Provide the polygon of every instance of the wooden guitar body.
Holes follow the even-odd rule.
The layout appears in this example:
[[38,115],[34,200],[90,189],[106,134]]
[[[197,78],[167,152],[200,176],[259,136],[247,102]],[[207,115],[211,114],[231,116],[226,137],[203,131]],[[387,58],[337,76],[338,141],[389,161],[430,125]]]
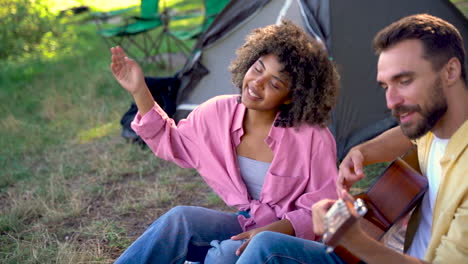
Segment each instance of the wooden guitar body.
[[[384,234],[399,220],[410,212],[419,202],[422,198],[428,187],[427,179],[401,158],[399,158],[392,163],[369,189],[364,193],[356,195],[355,198],[359,198],[364,201],[368,211],[361,220],[361,226],[368,235],[377,240],[381,240]],[[354,264],[361,261],[343,247],[337,246],[334,251],[337,254],[348,263]],[[408,162],[414,164],[414,153],[407,154]]]

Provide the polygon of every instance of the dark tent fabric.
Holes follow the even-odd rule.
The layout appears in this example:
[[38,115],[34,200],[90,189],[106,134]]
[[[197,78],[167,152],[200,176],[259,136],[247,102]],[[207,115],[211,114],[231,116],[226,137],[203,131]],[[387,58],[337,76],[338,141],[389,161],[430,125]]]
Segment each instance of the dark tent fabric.
[[[394,121],[387,110],[383,91],[376,82],[377,68],[377,58],[372,50],[371,41],[377,32],[391,23],[405,16],[418,13],[428,13],[443,18],[456,26],[462,34],[465,40],[468,40],[468,27],[467,20],[451,2],[447,0],[377,1],[365,0],[367,1],[331,1],[330,11],[331,29],[331,53],[337,64],[341,77],[341,88],[339,100],[334,113],[334,118],[331,128],[338,143],[338,151],[343,155],[353,146],[363,141],[371,138],[393,125]],[[465,41],[465,50],[468,45]]]
[[[151,94],[152,94],[153,98],[158,104],[166,112],[169,117],[173,116],[176,110],[176,106],[175,101],[177,93],[179,86],[179,78],[177,77],[178,73],[173,76],[167,77],[145,77],[145,82],[148,87]],[[121,135],[127,140],[131,142],[140,144],[145,145],[143,141],[130,126],[135,117],[138,111],[137,105],[134,103],[132,103],[127,111],[123,115],[121,118],[120,123],[122,127],[122,131]]]
[[238,93],[238,89],[231,84],[228,66],[235,56],[235,50],[243,44],[245,37],[252,29],[276,23],[283,17],[301,26],[313,36],[321,40],[328,50],[332,60],[336,63],[341,76],[341,82],[338,103],[332,114],[332,121],[329,126],[337,141],[338,157],[340,161],[351,147],[377,135],[396,124],[386,107],[384,92],[375,81],[377,57],[373,52],[371,45],[373,37],[379,30],[402,17],[413,14],[426,13],[441,17],[453,24],[459,29],[465,40],[468,40],[468,29],[467,20],[449,0],[401,0],[383,1],[367,0],[353,1],[331,0],[273,0],[235,1],[230,2],[218,16],[207,31],[198,39],[193,52],[179,75],[180,81],[175,118],[179,119],[184,117],[199,104],[216,95]]

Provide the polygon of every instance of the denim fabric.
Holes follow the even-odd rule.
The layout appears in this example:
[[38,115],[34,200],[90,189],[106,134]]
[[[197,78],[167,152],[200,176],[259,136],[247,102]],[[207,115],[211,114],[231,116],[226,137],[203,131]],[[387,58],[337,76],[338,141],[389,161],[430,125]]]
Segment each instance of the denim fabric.
[[236,263],[239,264],[259,264],[266,263],[270,264],[277,263],[290,263],[337,264],[341,264],[346,263],[333,253],[327,254],[325,245],[314,241],[302,239],[288,235],[266,231],[258,234],[251,240],[249,244]]
[[[187,206],[177,206],[162,216],[151,225],[119,258],[115,263],[119,264],[142,263],[184,263],[185,260],[204,263],[206,257],[214,263],[229,263],[224,261],[218,261],[218,259],[233,259],[233,264],[237,258],[235,254],[236,247],[232,252],[236,242],[240,247],[241,241],[223,242],[232,236],[243,232],[239,224],[235,213],[227,213],[199,207]],[[215,246],[210,252],[208,257],[206,256],[208,251],[213,246],[209,245],[212,241]],[[207,261],[205,263],[211,263]]]
[[246,241],[244,240],[233,240],[227,239],[229,240],[218,241],[220,240],[214,240],[210,243],[211,247],[208,252],[205,259],[205,264],[235,264],[239,257],[235,253],[240,246]]

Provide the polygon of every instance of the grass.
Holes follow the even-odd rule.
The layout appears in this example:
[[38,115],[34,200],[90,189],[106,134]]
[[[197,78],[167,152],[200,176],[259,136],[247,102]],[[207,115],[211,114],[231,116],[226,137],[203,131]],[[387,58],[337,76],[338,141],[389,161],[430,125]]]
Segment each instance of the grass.
[[[84,16],[67,20],[67,29],[60,40],[60,47],[52,51],[29,54],[20,59],[3,61],[0,73],[0,174],[0,263],[110,263],[158,216],[177,204],[199,205],[228,210],[222,203],[211,198],[212,192],[193,170],[182,169],[153,156],[149,150],[136,145],[126,143],[121,137],[119,120],[130,104],[131,98],[113,79],[109,70],[110,54],[102,38],[96,34],[96,26]],[[144,64],[147,75],[163,75],[168,73],[149,64]],[[62,4],[56,10],[67,8]],[[126,6],[112,6],[120,9]],[[68,1],[56,1],[63,4]]]
[[451,2],[455,4],[458,9],[464,14],[467,19],[468,17],[468,0],[451,0]]
[[350,190],[352,194],[357,194],[366,191],[371,184],[384,172],[385,168],[387,168],[389,164],[389,163],[385,162],[384,163],[380,163],[369,165],[364,168],[364,173],[366,176],[365,178],[357,182],[353,185]]
[[204,206],[222,210],[229,210],[193,170],[182,169],[155,157],[146,149],[125,142],[120,136],[120,118],[130,105],[131,98],[113,79],[109,70],[109,49],[97,34],[94,24],[69,24],[73,31],[66,40],[65,47],[51,56],[37,55],[18,61],[10,61],[0,69],[1,82],[0,87],[0,193],[0,263],[112,263],[122,252],[152,221],[172,207],[179,204]]
[[[0,74],[0,182],[0,263],[111,263],[152,221],[172,207],[180,204],[205,206],[222,210],[230,210],[202,181],[195,171],[180,168],[153,156],[148,149],[127,143],[121,138],[119,120],[130,104],[131,98],[112,78],[109,68],[109,51],[103,40],[96,33],[96,28],[86,15],[67,20],[67,29],[63,34],[57,49],[25,56],[17,60],[1,61]],[[136,4],[140,1],[50,1],[53,10],[59,11],[77,5],[89,5],[96,11],[112,10]],[[369,179],[358,184],[356,192],[370,184],[369,180],[381,171],[383,165],[366,168]],[[168,73],[151,65],[144,65],[147,75],[163,75]]]

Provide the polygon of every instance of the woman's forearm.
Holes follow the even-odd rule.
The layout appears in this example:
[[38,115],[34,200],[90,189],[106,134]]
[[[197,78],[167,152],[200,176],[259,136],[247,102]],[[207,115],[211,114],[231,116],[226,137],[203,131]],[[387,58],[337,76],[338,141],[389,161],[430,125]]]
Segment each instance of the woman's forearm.
[[151,110],[154,106],[155,102],[153,98],[151,93],[146,85],[145,85],[139,89],[134,93],[132,95],[140,113],[142,116],[144,115]]

